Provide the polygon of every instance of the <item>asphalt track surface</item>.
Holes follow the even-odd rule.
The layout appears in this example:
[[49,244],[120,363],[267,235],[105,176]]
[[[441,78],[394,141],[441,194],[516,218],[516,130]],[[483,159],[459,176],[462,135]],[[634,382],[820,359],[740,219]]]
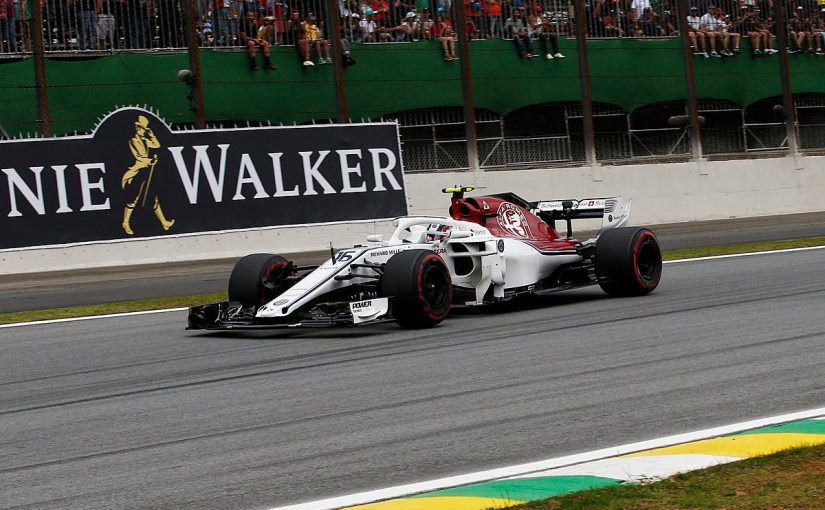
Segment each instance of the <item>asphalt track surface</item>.
[[273,507],[543,459],[817,407],[825,404],[825,249],[814,250],[667,264],[661,285],[651,296],[613,300],[594,287],[491,309],[457,313],[432,331],[403,331],[390,324],[354,329],[241,334],[185,332],[183,311],[0,329],[0,508],[110,508],[233,509]]
[[[238,258],[228,259],[69,271],[34,274],[0,276],[0,313],[106,303],[134,300],[219,292],[225,292],[229,275]],[[825,236],[825,212],[818,212],[767,217],[749,218],[656,225],[651,227],[657,235],[663,250]],[[304,264],[320,262],[329,256],[328,251],[283,255]]]

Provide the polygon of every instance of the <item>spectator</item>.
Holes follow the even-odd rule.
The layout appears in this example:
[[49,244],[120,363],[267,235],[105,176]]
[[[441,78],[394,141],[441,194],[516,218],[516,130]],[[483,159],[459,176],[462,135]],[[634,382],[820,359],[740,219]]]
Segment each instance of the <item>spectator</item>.
[[275,35],[275,42],[280,45],[284,43],[284,35],[286,27],[286,17],[289,9],[284,0],[276,0],[273,5],[272,15],[274,19],[273,24]]
[[728,48],[732,54],[741,54],[740,43],[741,36],[734,28],[729,15],[725,15],[721,9],[717,9],[717,18],[722,24],[722,30],[724,34],[726,34],[730,42],[728,44]]
[[455,53],[455,38],[451,23],[445,18],[443,14],[438,13],[430,29],[430,37],[439,39],[442,46],[444,56],[444,60],[448,61],[459,60]]
[[643,20],[645,13],[645,9],[652,9],[651,0],[632,0],[631,5],[632,21],[639,21]]
[[821,17],[819,11],[813,9],[810,21],[810,28],[811,38],[815,47],[815,53],[820,56],[824,54],[823,47],[823,34],[825,34],[825,21]]
[[241,0],[241,3],[235,8],[241,10],[239,11],[244,13],[252,12],[255,14],[256,19],[260,18],[264,13],[265,9],[263,5],[257,0]]
[[407,13],[410,12],[415,12],[415,4],[409,0],[404,1],[398,0],[390,1],[392,8],[391,7],[390,15],[393,22],[403,22]]
[[441,13],[447,17],[451,11],[452,4],[452,0],[436,0],[436,13]]
[[502,37],[502,10],[500,0],[485,0],[484,9],[488,31],[488,37]]
[[366,18],[361,20],[359,24],[359,42],[376,42],[376,36],[377,24],[374,19],[371,7],[366,10]]
[[480,0],[463,0],[466,28],[466,35],[468,40],[478,37],[481,32],[481,18],[482,10]]
[[213,0],[213,31],[215,34],[217,46],[230,46],[234,44],[234,38],[238,31],[238,13],[231,0]]
[[[556,58],[566,58],[559,50],[557,33],[553,32],[555,28],[551,23],[544,15],[541,11],[541,6],[534,5],[527,19],[529,29],[532,35],[538,35],[539,42],[546,59],[550,60]],[[548,48],[548,38],[552,47],[552,52]]]
[[323,36],[322,30],[316,22],[316,18],[313,13],[309,13],[304,24],[304,30],[310,54],[313,47],[318,55],[318,64],[332,64],[332,59],[330,55],[329,43]]
[[115,8],[116,0],[97,0],[97,10],[98,14],[97,25],[97,31],[98,47],[101,49],[116,49],[116,27]]
[[779,52],[772,47],[773,42],[773,38],[766,21],[763,20],[760,16],[760,8],[753,8],[752,15],[754,34],[759,41],[759,45],[757,47],[761,46],[762,48],[761,52],[754,51],[754,54],[771,55]]
[[302,62],[302,66],[314,66],[314,62],[310,59],[309,46],[306,38],[305,27],[304,23],[301,22],[299,14],[297,11],[292,11],[290,20],[287,25],[286,30],[290,40],[294,42],[297,51]]
[[763,40],[762,35],[757,26],[756,14],[752,8],[748,7],[747,9],[735,24],[741,35],[748,37],[750,40],[753,56],[758,56],[763,55]]
[[206,47],[214,45],[214,40],[211,22],[200,19],[198,22],[198,36],[199,46]]
[[520,7],[513,11],[513,16],[506,21],[504,27],[504,31],[507,36],[512,38],[517,52],[521,57],[532,58],[538,57],[534,52],[528,26],[525,19],[523,7]]
[[384,28],[380,27],[376,29],[379,33],[379,38],[390,40],[395,42],[412,41],[416,30],[418,27],[418,20],[416,20],[414,12],[410,11],[404,20],[400,25],[390,28]]
[[273,30],[271,20],[266,20],[264,24],[259,26],[256,17],[257,15],[255,11],[248,11],[245,15],[245,19],[240,31],[240,43],[246,46],[249,60],[249,66],[252,71],[259,70],[256,61],[257,50],[260,46],[263,55],[264,63],[264,68],[268,70],[276,70],[275,66],[271,63],[269,37],[271,37],[270,32]]
[[433,21],[430,16],[429,10],[427,8],[420,14],[413,37],[415,40],[422,39],[429,39],[430,28],[432,27]]
[[390,19],[390,8],[388,0],[373,0],[371,7],[373,11],[374,20],[379,24],[395,21]]
[[674,15],[672,11],[666,9],[663,13],[663,19],[661,23],[661,26],[664,31],[666,36],[678,36],[678,24]]
[[694,49],[695,54],[700,54],[706,58],[710,58],[707,49],[706,40],[704,31],[700,30],[701,24],[701,18],[698,14],[698,8],[694,6],[689,8],[689,14],[687,18],[687,23],[689,31],[688,35],[691,45]]
[[638,31],[636,35],[640,37],[659,37],[664,35],[664,31],[660,25],[658,19],[658,14],[651,8],[645,8],[645,9],[641,17],[637,23]]
[[611,10],[610,12],[602,17],[601,30],[602,28],[600,35],[611,37],[621,37],[625,35],[625,33],[618,23],[617,18],[617,10]]
[[[17,53],[17,39],[15,6],[13,0],[0,0],[0,53]],[[4,41],[8,44],[4,47]]]
[[84,50],[97,50],[97,8],[95,0],[70,0],[70,5],[73,4],[76,10],[78,33],[78,41],[79,49]]
[[[727,33],[724,38],[721,29],[723,24],[719,23],[715,15],[716,7],[709,4],[707,13],[700,18],[700,30],[705,36],[706,40],[710,47],[710,57],[720,58],[727,55]],[[716,51],[716,43],[717,39],[723,48],[721,54]]]
[[344,68],[348,67],[357,63],[357,61],[351,57],[351,41],[349,37],[350,32],[348,32],[346,28],[342,26],[340,34],[340,39],[342,60],[342,64]]
[[810,43],[810,37],[809,30],[806,30],[806,25],[801,16],[803,6],[798,6],[796,10],[791,14],[787,24],[787,32],[791,44],[787,51],[790,53],[801,53],[805,52],[803,45],[807,42],[809,47],[810,53],[813,53],[812,47]]

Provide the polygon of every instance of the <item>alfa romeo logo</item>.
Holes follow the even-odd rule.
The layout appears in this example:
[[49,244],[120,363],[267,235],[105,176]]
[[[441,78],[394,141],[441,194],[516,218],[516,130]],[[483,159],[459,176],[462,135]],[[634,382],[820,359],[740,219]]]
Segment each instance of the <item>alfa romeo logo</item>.
[[497,211],[497,220],[500,227],[507,232],[515,237],[530,238],[532,237],[526,216],[524,214],[520,208],[508,202],[502,202]]

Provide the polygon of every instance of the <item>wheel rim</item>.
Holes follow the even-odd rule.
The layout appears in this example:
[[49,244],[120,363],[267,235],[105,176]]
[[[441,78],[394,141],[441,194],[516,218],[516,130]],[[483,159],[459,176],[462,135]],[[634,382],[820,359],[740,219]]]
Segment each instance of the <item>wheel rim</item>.
[[657,244],[652,236],[647,236],[639,246],[636,257],[636,266],[640,277],[646,282],[651,282],[656,280],[660,262],[660,252]]
[[283,271],[287,264],[286,262],[278,261],[268,267],[262,276],[259,288],[259,305],[262,305],[268,302],[275,295],[277,287],[277,281],[283,278]]
[[449,301],[448,290],[449,285],[445,277],[444,269],[435,265],[431,265],[425,269],[422,279],[422,296],[429,309],[434,313],[441,314],[445,308]]

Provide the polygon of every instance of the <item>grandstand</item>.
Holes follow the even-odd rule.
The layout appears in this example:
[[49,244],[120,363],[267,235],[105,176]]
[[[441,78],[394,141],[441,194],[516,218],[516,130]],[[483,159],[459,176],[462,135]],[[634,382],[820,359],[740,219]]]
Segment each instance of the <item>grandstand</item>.
[[[191,16],[199,58],[204,118],[208,126],[326,123],[337,117],[335,65],[324,65],[309,40],[311,67],[297,49],[308,18],[315,17],[322,38],[329,36],[328,4],[337,5],[343,45],[355,63],[342,71],[348,116],[355,121],[398,119],[407,172],[468,168],[460,63],[442,59],[442,44],[429,33],[434,14],[448,12],[455,23],[454,6],[447,0],[372,1],[274,0],[131,0],[127,2],[46,1],[40,14],[32,12],[27,2],[11,1],[13,15],[0,20],[0,135],[6,138],[36,136],[44,131],[59,136],[89,132],[103,115],[121,105],[147,105],[177,128],[194,125],[190,86],[178,79],[179,71],[191,68],[185,28]],[[577,53],[575,10],[570,2],[559,0],[537,2],[485,0],[464,3],[480,166],[491,169],[516,166],[578,165],[585,161],[585,128]],[[819,6],[815,0],[784,1],[787,41],[780,46],[769,2],[725,0],[712,11],[727,34],[741,35],[740,52],[723,57],[706,56],[700,47],[691,48],[701,127],[703,157],[736,157],[787,152],[789,146],[783,104],[781,54],[754,54],[751,19],[756,18],[774,47],[785,47],[794,102],[796,145],[802,151],[825,149],[825,57]],[[603,162],[688,159],[692,156],[690,128],[673,120],[685,114],[686,84],[684,59],[675,2],[642,0],[592,1],[582,5],[588,59],[596,158]],[[525,58],[514,49],[513,34],[501,30],[521,9],[537,54],[542,37],[557,37],[563,58]],[[254,12],[259,37],[270,40],[275,71],[249,69],[242,24],[245,12]],[[111,30],[91,26],[81,10],[86,2],[101,17],[111,16]],[[408,32],[394,31],[412,13],[418,28]],[[37,55],[43,57],[44,73],[36,73]],[[708,1],[693,3],[702,13],[710,8]]]

